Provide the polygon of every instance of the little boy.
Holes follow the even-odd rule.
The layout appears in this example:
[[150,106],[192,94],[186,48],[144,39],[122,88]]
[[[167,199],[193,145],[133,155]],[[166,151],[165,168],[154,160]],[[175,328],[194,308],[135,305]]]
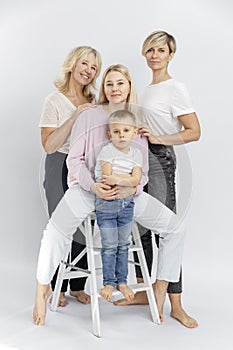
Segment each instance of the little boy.
[[[124,295],[129,303],[133,300],[134,294],[127,284],[128,266],[128,250],[130,243],[130,239],[133,218],[134,204],[133,195],[122,199],[110,200],[105,200],[96,196],[96,210],[97,222],[100,230],[102,246],[101,252],[103,269],[103,287],[99,294],[108,301],[111,300],[113,291],[115,287]],[[109,127],[108,134],[111,142],[104,146],[97,157],[95,172],[96,181],[105,183],[111,186],[137,186],[140,182],[142,174],[142,154],[139,149],[132,147],[131,142],[136,136],[138,131],[134,114],[127,110],[119,110],[112,113],[109,118]]]

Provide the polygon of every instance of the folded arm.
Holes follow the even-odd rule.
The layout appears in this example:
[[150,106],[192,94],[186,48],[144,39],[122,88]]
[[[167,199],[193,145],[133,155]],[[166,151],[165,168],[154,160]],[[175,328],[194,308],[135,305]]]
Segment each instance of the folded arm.
[[110,186],[116,185],[123,186],[136,187],[140,182],[142,175],[142,168],[140,167],[134,167],[131,174],[116,174],[112,173],[112,164],[108,162],[103,162],[102,166],[103,182],[105,184],[112,185]]

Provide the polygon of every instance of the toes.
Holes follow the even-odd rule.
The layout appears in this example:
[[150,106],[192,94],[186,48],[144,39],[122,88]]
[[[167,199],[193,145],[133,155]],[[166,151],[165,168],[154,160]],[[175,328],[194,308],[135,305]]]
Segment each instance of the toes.
[[59,299],[58,306],[63,307],[65,307],[67,304],[67,299],[65,298],[61,299]]
[[124,306],[128,305],[128,303],[126,299],[121,299],[116,301],[115,300],[114,305],[120,306]]
[[34,315],[33,317],[34,319],[34,324],[38,326],[40,326],[44,325],[45,321],[44,323],[45,317],[45,316]]

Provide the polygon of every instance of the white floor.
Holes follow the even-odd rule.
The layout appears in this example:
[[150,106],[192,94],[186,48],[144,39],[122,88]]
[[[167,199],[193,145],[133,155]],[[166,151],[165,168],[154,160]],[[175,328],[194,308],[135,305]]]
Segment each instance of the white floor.
[[[1,287],[0,310],[0,350],[7,349],[30,350],[69,349],[93,349],[97,350],[129,348],[143,350],[144,347],[181,350],[186,349],[212,349],[232,350],[233,336],[233,331],[231,295],[227,284],[218,284],[202,279],[192,273],[192,280],[186,276],[185,291],[183,295],[183,302],[189,312],[199,320],[199,327],[195,329],[187,329],[169,316],[169,304],[166,300],[164,323],[158,326],[152,323],[148,306],[117,307],[100,299],[101,326],[102,338],[96,338],[92,333],[92,326],[89,305],[85,306],[77,302],[74,298],[68,297],[69,303],[67,307],[61,308],[55,313],[48,310],[46,325],[42,327],[34,326],[32,320],[32,311],[35,285],[34,281],[35,267],[18,266],[13,268],[7,265],[1,267],[1,279],[5,284]],[[193,286],[198,280],[199,288]]]

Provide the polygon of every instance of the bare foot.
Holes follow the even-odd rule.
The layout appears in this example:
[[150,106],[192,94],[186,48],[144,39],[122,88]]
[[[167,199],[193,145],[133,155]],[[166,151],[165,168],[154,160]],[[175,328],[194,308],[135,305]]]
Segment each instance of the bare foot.
[[160,319],[161,322],[163,322],[163,308],[166,296],[167,289],[168,285],[168,282],[167,281],[159,280],[155,280],[157,281],[153,284],[153,288],[156,302]]
[[194,328],[198,327],[198,323],[195,319],[188,315],[182,307],[178,308],[180,309],[172,309],[171,314],[170,312],[171,317],[175,318],[176,319],[182,324],[186,327],[189,328]]
[[[64,292],[60,292],[60,294],[58,302],[58,306],[65,307],[67,304],[67,300],[65,296],[65,293]],[[50,299],[50,303],[52,303],[52,296]]]
[[134,299],[130,302],[127,301],[127,299],[120,299],[114,302],[114,305],[120,306],[137,305],[149,305],[147,297],[146,292],[142,291],[143,292],[138,292],[134,295]]
[[106,285],[105,287],[100,290],[99,294],[108,301],[111,301],[112,297],[112,295],[114,288],[112,285]]
[[70,289],[70,295],[76,298],[76,300],[83,304],[89,304],[91,303],[91,299],[89,295],[87,294],[86,294],[84,290],[76,291],[71,291]]
[[171,305],[171,314],[170,312],[171,317],[175,318],[176,319],[187,328],[194,328],[198,327],[198,322],[193,318],[188,315],[185,311],[182,306],[181,295],[180,293],[169,293],[169,297]]
[[44,325],[45,321],[46,313],[46,306],[47,300],[49,296],[52,292],[50,285],[43,285],[38,282],[37,281],[36,293],[34,309],[33,310],[33,314],[34,324],[39,326]]
[[130,303],[132,302],[134,298],[134,294],[131,288],[126,284],[119,284],[117,287],[118,290],[123,294],[126,299],[127,302]]

